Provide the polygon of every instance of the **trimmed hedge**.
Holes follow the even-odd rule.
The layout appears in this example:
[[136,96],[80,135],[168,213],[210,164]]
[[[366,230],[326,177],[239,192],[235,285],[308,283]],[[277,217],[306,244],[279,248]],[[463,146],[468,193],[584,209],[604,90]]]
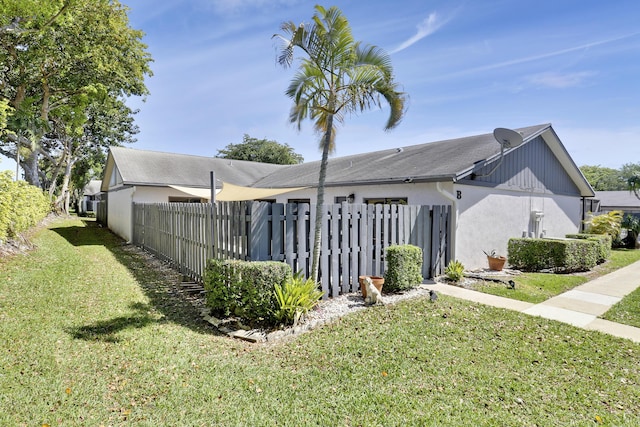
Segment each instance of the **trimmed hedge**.
[[399,291],[413,288],[423,281],[422,273],[423,257],[423,253],[421,248],[413,245],[391,245],[386,250],[386,257],[387,265],[384,277],[385,279],[385,289],[392,291]]
[[588,271],[596,265],[600,254],[600,245],[596,240],[576,239],[559,239],[513,238],[508,241],[508,259],[511,267],[525,271],[538,271],[548,269],[564,273],[583,271]]
[[16,237],[19,233],[23,232],[36,225],[48,215],[51,211],[51,205],[48,197],[42,190],[23,181],[14,181],[9,171],[0,172],[0,243],[7,239]]
[[598,253],[598,263],[602,263],[609,259],[611,255],[611,250],[613,242],[612,237],[608,234],[593,234],[582,233],[578,234],[567,234],[565,237],[573,239],[581,239],[592,240],[598,242],[599,246]]
[[209,259],[204,277],[204,285],[206,292],[206,303],[211,308],[214,315],[225,317],[235,316],[249,322],[261,324],[271,324],[274,320],[274,312],[277,307],[274,292],[275,283],[282,285],[292,274],[291,267],[286,263],[274,261],[255,261],[227,260]]

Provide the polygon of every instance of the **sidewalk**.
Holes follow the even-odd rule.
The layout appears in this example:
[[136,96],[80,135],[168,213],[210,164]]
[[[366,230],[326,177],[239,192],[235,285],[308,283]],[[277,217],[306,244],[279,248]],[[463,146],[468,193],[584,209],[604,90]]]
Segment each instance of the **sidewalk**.
[[426,285],[429,289],[433,289],[440,293],[458,298],[493,306],[517,311],[531,315],[559,321],[589,330],[595,330],[615,336],[629,339],[640,344],[640,328],[625,325],[597,318],[617,302],[640,286],[640,261],[576,287],[539,304],[533,304],[440,283]]

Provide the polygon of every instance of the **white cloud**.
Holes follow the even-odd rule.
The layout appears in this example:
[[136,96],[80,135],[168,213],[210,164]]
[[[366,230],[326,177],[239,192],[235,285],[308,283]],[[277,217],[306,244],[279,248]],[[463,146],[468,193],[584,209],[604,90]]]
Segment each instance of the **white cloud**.
[[296,3],[296,0],[213,0],[212,4],[216,12],[224,14],[237,12],[249,8],[260,8],[265,6],[292,5]]
[[521,64],[537,61],[543,59],[555,57],[578,51],[583,51],[593,47],[605,45],[634,37],[639,34],[639,32],[633,33],[617,37],[600,40],[576,46],[545,53],[515,59],[487,65],[465,70],[457,73],[453,73],[448,76],[457,75],[455,76],[473,74],[480,72],[515,66]]
[[396,53],[409,47],[424,38],[434,33],[447,23],[449,19],[442,20],[436,12],[433,12],[418,25],[416,34],[411,37],[402,43],[396,48],[389,53]]
[[594,76],[597,73],[585,71],[583,72],[567,73],[551,72],[541,73],[528,76],[524,79],[534,85],[559,89],[580,86],[590,77]]

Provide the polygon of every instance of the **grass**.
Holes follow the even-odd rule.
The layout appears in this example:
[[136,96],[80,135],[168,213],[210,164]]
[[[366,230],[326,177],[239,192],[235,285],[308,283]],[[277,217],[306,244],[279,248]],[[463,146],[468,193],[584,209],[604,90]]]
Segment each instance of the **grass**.
[[441,296],[436,304],[424,298],[361,311],[287,342],[265,345],[254,345],[220,336],[202,322],[191,305],[175,292],[176,275],[167,270],[149,270],[144,258],[91,221],[61,220],[34,236],[38,250],[0,263],[0,425],[23,426],[127,425],[324,426],[448,426],[471,425],[567,426],[600,425],[634,426],[640,424],[640,344],[555,322]]
[[[532,303],[539,303],[559,294],[567,291],[588,281],[606,274],[640,260],[640,250],[616,249],[612,251],[611,258],[588,273],[570,274],[536,273],[525,273],[513,278],[516,283],[516,290],[508,289],[504,284],[487,281],[480,281],[473,284],[472,288],[476,290],[490,294],[501,296]],[[630,309],[633,309],[633,301],[629,301]],[[635,317],[640,323],[640,316]]]

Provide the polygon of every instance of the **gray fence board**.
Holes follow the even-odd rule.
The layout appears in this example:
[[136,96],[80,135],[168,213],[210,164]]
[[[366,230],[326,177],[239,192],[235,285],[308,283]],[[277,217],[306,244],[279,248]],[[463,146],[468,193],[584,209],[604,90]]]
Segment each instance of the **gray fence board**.
[[[282,204],[259,202],[226,202],[214,204],[134,204],[134,216],[133,243],[142,247],[173,266],[184,274],[202,282],[208,258],[255,260],[273,260],[287,262],[295,272],[301,271],[308,278],[311,272],[315,207],[308,204]],[[433,277],[442,273],[450,258],[450,206],[367,205],[343,203],[325,206],[323,211],[320,274],[321,287],[327,297],[359,290],[358,276],[364,274],[384,276],[385,266],[384,252],[392,244],[411,244],[422,247],[424,256],[423,277]]]

